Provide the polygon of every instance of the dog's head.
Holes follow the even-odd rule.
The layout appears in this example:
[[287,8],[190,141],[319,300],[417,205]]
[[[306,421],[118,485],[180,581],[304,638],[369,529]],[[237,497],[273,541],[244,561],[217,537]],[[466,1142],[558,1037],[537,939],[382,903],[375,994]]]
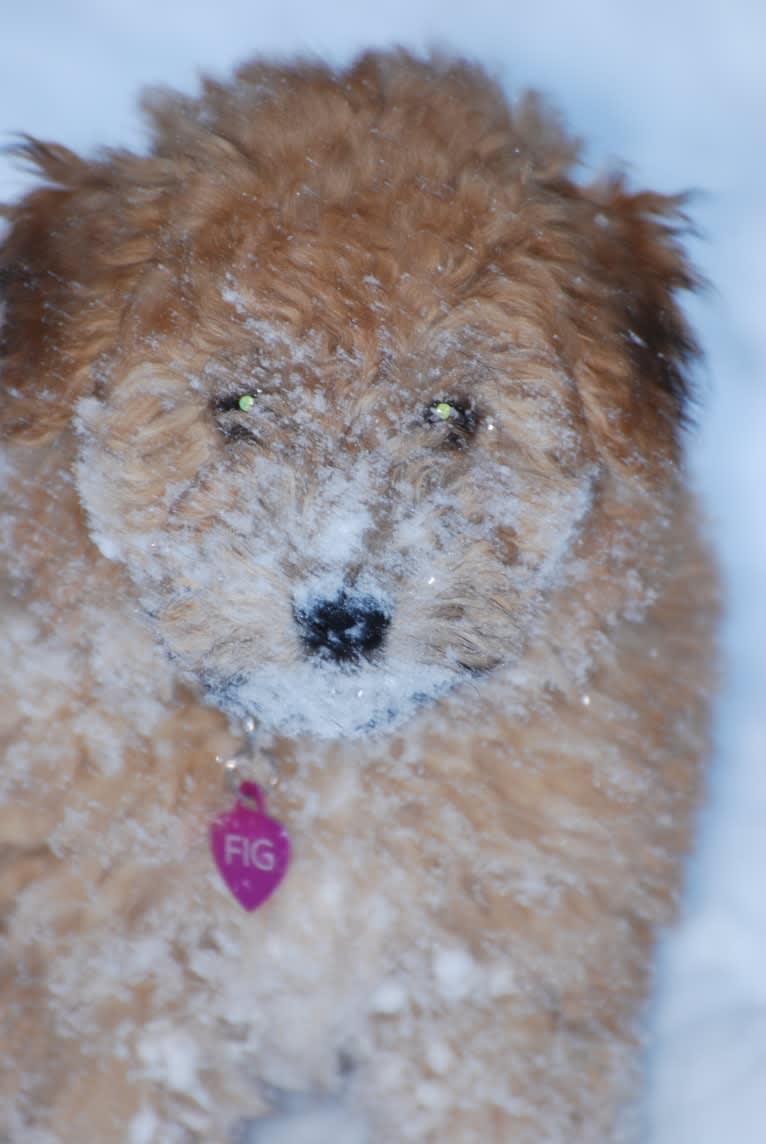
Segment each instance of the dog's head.
[[673,295],[692,283],[677,242],[678,203],[651,194],[629,195],[620,183],[582,189],[568,175],[575,149],[532,100],[512,115],[495,86],[466,65],[426,64],[401,55],[365,58],[342,76],[317,67],[245,69],[230,88],[208,83],[202,100],[156,99],[156,141],[148,158],[116,153],[88,163],[59,148],[31,143],[26,150],[49,182],[12,210],[1,266],[5,306],[2,422],[7,432],[32,442],[75,425],[81,441],[77,480],[94,541],[106,558],[124,563],[167,650],[224,708],[294,732],[348,733],[385,722],[455,683],[521,656],[605,472],[660,485],[675,457],[684,396],[683,367],[693,348]]

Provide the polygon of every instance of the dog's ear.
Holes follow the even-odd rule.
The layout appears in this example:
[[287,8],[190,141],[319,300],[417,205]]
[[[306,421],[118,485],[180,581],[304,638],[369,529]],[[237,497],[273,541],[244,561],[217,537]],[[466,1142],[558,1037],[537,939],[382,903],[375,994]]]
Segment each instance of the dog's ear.
[[83,382],[83,369],[67,347],[67,327],[82,280],[83,265],[87,257],[83,220],[77,217],[76,199],[83,181],[83,163],[64,148],[29,141],[17,151],[47,183],[2,212],[7,232],[0,247],[0,300],[2,304],[2,324],[0,328],[0,430],[3,436],[38,441],[58,431],[69,419],[73,402]]
[[126,293],[125,268],[145,255],[130,248],[118,164],[111,159],[90,164],[63,147],[26,140],[16,151],[45,182],[16,204],[2,209],[0,224],[5,230],[0,252],[0,436],[40,442],[61,430],[69,421],[75,400],[95,388],[94,364],[110,344],[114,346],[119,325],[121,297]]
[[680,305],[681,292],[696,289],[702,282],[690,265],[682,242],[690,230],[683,196],[670,197],[648,192],[629,193],[620,178],[584,191],[591,217],[588,240],[594,276],[604,293],[579,297],[579,322],[586,348],[579,386],[594,423],[610,451],[624,461],[636,456],[636,444],[644,456],[677,457],[692,397],[691,372],[699,349]]

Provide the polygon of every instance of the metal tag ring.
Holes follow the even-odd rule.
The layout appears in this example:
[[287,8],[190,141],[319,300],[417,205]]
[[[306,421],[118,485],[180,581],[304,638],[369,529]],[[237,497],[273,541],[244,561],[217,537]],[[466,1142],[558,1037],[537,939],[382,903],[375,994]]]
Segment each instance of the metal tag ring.
[[[241,803],[250,809],[258,811],[261,807],[257,799],[249,795],[242,793],[241,787],[244,782],[251,781],[263,786],[263,780],[259,780],[253,772],[252,759],[245,760],[235,757],[223,762],[226,786]],[[272,787],[276,785],[278,780],[276,762],[272,756],[264,752],[267,756],[270,766],[270,773],[265,781]]]

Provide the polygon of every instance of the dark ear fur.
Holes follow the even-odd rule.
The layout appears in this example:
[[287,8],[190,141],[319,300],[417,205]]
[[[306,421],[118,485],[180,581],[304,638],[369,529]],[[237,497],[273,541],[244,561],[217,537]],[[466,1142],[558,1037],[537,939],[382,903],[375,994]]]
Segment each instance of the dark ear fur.
[[63,328],[71,304],[70,293],[76,289],[77,273],[73,265],[67,213],[73,193],[71,175],[79,171],[79,159],[63,149],[29,142],[18,150],[41,174],[65,185],[47,186],[33,192],[16,205],[2,211],[11,228],[0,246],[0,289],[4,318],[0,333],[0,384],[2,391],[0,426],[3,436],[18,435],[34,440],[47,434],[53,423],[59,424],[63,407],[67,404],[67,364],[62,357]]
[[702,282],[689,264],[682,240],[690,231],[684,196],[670,197],[648,192],[628,193],[621,178],[588,190],[585,194],[594,209],[591,236],[591,253],[595,261],[595,273],[606,289],[605,308],[612,320],[611,344],[628,364],[628,374],[620,384],[619,412],[614,435],[623,456],[629,455],[631,440],[657,454],[676,456],[692,398],[690,375],[699,348],[679,304],[679,292],[697,289]]
[[108,276],[113,297],[119,297],[129,256],[120,260],[115,253],[121,243],[129,246],[117,165],[111,161],[87,163],[63,147],[27,140],[16,151],[47,183],[1,213],[10,227],[0,245],[0,298],[4,310],[0,335],[0,436],[40,441],[61,430],[70,420],[73,401],[94,387],[92,364],[110,341],[113,346],[120,313],[98,303]]
[[622,259],[613,252],[608,255],[612,274],[621,290],[626,324],[635,336],[629,338],[630,347],[638,370],[682,407],[689,396],[687,367],[699,349],[678,305],[678,291],[696,289],[702,282],[691,268],[681,242],[682,235],[690,230],[688,219],[683,210],[687,200],[684,196],[667,197],[646,192],[629,195],[619,183],[612,187],[610,212],[619,236]]

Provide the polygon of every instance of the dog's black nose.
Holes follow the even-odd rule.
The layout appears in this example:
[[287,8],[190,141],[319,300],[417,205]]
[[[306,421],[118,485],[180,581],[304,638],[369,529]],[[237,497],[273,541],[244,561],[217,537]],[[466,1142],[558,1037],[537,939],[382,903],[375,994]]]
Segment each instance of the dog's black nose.
[[370,658],[382,645],[391,617],[379,600],[367,595],[359,595],[342,590],[334,599],[321,598],[313,601],[309,607],[295,609],[295,616],[301,631],[302,640],[309,651],[342,662],[355,661],[363,657]]

